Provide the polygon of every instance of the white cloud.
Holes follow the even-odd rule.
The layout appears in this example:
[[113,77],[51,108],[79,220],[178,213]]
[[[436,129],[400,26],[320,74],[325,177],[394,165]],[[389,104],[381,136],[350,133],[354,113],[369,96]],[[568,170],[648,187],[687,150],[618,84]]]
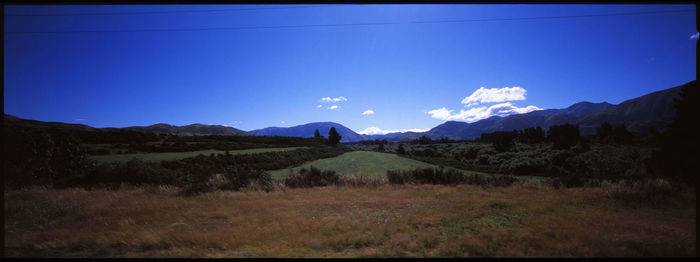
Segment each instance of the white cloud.
[[370,115],[374,114],[374,111],[372,110],[367,110],[363,112],[362,115]]
[[401,132],[424,132],[430,130],[429,128],[427,129],[412,129],[392,130],[383,130],[377,127],[369,127],[364,130],[357,133],[359,134],[368,135],[382,135],[390,133]]
[[425,129],[404,129],[400,131],[402,132],[425,132],[430,130],[432,128],[427,128]]
[[322,105],[318,104],[320,105],[315,106],[318,108],[322,108]]
[[280,122],[283,124],[286,122],[284,120]]
[[74,121],[82,122],[83,121],[87,121],[87,119],[77,118],[78,119],[74,119]]
[[690,36],[690,39],[698,39],[700,37],[700,33],[696,32],[696,33]]
[[462,109],[459,113],[452,114],[453,110],[449,110],[444,107],[426,112],[426,113],[431,115],[431,117],[442,120],[460,120],[468,122],[473,122],[495,116],[505,116],[515,114],[521,114],[543,109],[536,106],[531,105],[523,108],[517,107],[508,102],[489,106],[491,107],[481,107],[471,108],[467,110]]
[[346,99],[344,96],[338,96],[340,97],[333,98],[329,97],[325,97],[321,98],[321,101],[324,102],[336,102],[347,101],[347,97]]
[[467,106],[478,105],[476,104],[483,103],[500,102],[511,101],[526,100],[525,96],[528,91],[520,87],[514,86],[515,87],[493,88],[489,89],[481,87],[469,96],[464,98],[461,103]]
[[329,107],[326,109],[332,110],[340,108],[338,105],[333,105]]

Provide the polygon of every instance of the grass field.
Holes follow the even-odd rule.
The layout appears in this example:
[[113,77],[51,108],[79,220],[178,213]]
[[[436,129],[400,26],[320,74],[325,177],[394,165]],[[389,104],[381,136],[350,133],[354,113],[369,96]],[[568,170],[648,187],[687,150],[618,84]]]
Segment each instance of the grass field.
[[529,184],[519,184],[509,187],[487,188],[466,185],[458,186],[381,186],[377,188],[333,187],[278,190],[267,193],[260,191],[218,191],[190,198],[176,197],[178,189],[166,187],[144,188],[123,188],[118,190],[48,189],[36,188],[4,192],[5,257],[331,257],[594,257],[645,256],[657,257],[696,256],[696,196],[694,190],[687,190],[672,198],[660,198],[656,201],[621,201],[611,197],[606,188],[557,189]]
[[[142,160],[140,161],[156,162],[166,160],[174,160],[192,157],[194,157],[200,154],[206,155],[215,154],[223,154],[227,151],[217,150],[199,150],[201,151],[181,152],[151,153],[127,154],[104,155],[96,156],[89,156],[89,159],[97,161],[98,163],[113,162],[126,162],[133,159]],[[284,148],[260,148],[240,150],[229,150],[229,154],[248,154],[270,152],[289,151],[308,147],[286,147]]]
[[[343,154],[337,157],[315,160],[293,168],[294,173],[303,167],[308,169],[311,165],[322,170],[334,170],[339,175],[344,175],[361,174],[378,177],[386,177],[386,170],[407,170],[417,168],[437,168],[438,166],[415,160],[398,156],[395,154],[364,151],[356,151]],[[269,172],[274,179],[281,179],[289,174],[289,169],[282,169]]]

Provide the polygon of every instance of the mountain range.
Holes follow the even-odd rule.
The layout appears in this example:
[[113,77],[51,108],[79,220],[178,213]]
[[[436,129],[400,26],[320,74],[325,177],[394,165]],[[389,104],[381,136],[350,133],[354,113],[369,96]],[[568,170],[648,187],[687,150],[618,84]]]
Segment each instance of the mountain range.
[[214,125],[194,124],[183,126],[175,126],[162,123],[146,126],[135,126],[122,128],[122,129],[134,131],[149,132],[159,134],[169,134],[187,136],[198,135],[196,136],[211,135],[246,135],[251,136],[256,134],[244,131],[231,127],[219,125]]
[[270,127],[253,130],[248,132],[231,127],[216,125],[193,124],[184,126],[175,126],[167,124],[158,124],[147,126],[136,126],[120,128],[96,128],[80,124],[69,124],[57,122],[46,122],[22,119],[5,114],[4,124],[29,125],[29,126],[87,130],[113,130],[120,129],[163,134],[188,135],[246,135],[312,137],[317,129],[322,136],[327,136],[331,126],[335,128],[342,138],[340,142],[356,142],[364,140],[386,139],[390,141],[404,141],[411,140],[424,136],[434,139],[446,137],[455,140],[467,140],[479,137],[482,133],[517,130],[538,126],[546,129],[553,125],[568,123],[578,125],[582,135],[594,134],[597,127],[606,121],[614,126],[624,124],[630,132],[646,132],[652,127],[660,131],[664,130],[673,119],[675,113],[674,102],[683,87],[696,84],[695,80],[683,85],[655,92],[632,99],[627,100],[617,105],[604,102],[600,103],[580,102],[563,109],[548,109],[502,117],[496,116],[471,123],[456,121],[448,121],[425,132],[398,132],[381,135],[369,135],[359,134],[341,124],[330,122],[316,122],[290,127]]

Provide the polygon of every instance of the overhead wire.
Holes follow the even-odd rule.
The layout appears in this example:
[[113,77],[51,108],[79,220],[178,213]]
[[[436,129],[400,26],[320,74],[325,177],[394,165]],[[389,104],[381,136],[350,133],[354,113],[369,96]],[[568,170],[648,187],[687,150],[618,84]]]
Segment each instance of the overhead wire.
[[5,14],[6,17],[30,17],[53,16],[89,16],[112,15],[141,15],[164,14],[193,13],[222,12],[250,11],[255,10],[263,10],[286,9],[315,8],[332,7],[337,7],[342,5],[324,5],[302,6],[292,6],[270,7],[260,7],[242,8],[220,9],[185,10],[150,11],[138,12],[120,12],[98,13],[84,13],[52,14]]
[[236,30],[267,29],[301,28],[326,27],[372,26],[383,25],[414,24],[458,23],[479,22],[502,21],[533,20],[556,19],[616,16],[638,15],[675,13],[696,11],[694,9],[681,9],[677,10],[665,10],[657,11],[635,12],[620,13],[600,14],[580,15],[558,16],[525,17],[515,18],[494,18],[472,19],[448,20],[432,20],[418,21],[396,22],[378,22],[356,23],[317,24],[295,25],[259,26],[216,27],[202,28],[186,28],[164,29],[134,29],[112,30],[80,30],[58,31],[27,31],[5,32],[5,34],[58,34],[81,33],[112,33],[135,32],[173,32],[196,31]]

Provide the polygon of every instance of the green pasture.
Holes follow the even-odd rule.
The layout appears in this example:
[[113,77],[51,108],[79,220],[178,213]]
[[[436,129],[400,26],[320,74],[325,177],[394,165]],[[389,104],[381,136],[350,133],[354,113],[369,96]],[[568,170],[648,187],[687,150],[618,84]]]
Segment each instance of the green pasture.
[[[380,177],[386,177],[386,170],[408,170],[418,168],[438,168],[438,166],[407,158],[401,157],[395,154],[365,151],[353,151],[331,158],[320,159],[302,164],[302,165],[292,168],[294,173],[302,168],[308,169],[312,165],[316,168],[323,170],[334,170],[339,176],[348,175],[364,175]],[[283,178],[289,174],[289,169],[281,169],[279,170],[268,171],[274,180]],[[464,171],[469,173],[482,174],[477,172]]]
[[[222,150],[199,150],[201,151],[179,152],[149,153],[127,154],[117,154],[109,155],[89,156],[88,158],[99,163],[114,162],[126,162],[133,159],[149,162],[155,162],[167,160],[177,160],[196,156],[200,154],[206,155],[215,154],[225,154],[226,151]],[[289,151],[308,147],[286,147],[284,148],[259,148],[240,150],[229,150],[229,154],[249,154],[270,152]]]

